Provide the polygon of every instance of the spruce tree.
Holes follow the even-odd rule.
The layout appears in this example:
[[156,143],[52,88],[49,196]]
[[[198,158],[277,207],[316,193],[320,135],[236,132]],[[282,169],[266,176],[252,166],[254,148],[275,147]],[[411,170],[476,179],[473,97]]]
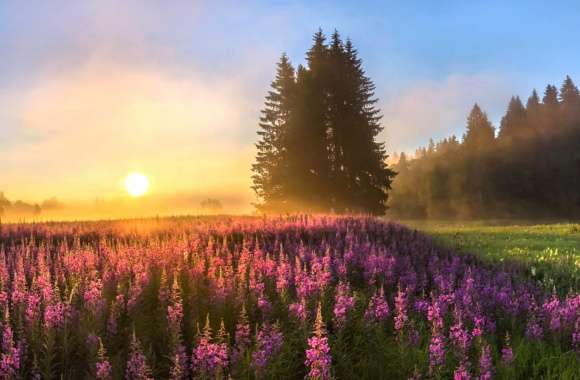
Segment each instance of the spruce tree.
[[[374,94],[374,84],[366,75],[356,51],[350,41],[343,43],[338,32],[334,31],[329,45],[320,29],[314,36],[313,43],[306,56],[306,67],[299,66],[294,76],[294,70],[284,70],[285,62],[279,64],[277,77],[266,100],[266,105],[260,126],[260,139],[253,179],[255,192],[262,202],[262,210],[359,212],[381,214],[385,212],[388,192],[395,173],[386,164],[387,157],[384,143],[376,141],[382,128]],[[285,88],[291,89],[289,98],[282,95]]]
[[462,216],[472,217],[475,215],[485,215],[485,206],[489,200],[493,198],[491,186],[493,185],[487,181],[492,171],[490,157],[486,154],[493,149],[495,136],[494,128],[483,110],[475,103],[468,117],[466,131],[463,137],[463,145],[466,150],[464,157],[463,169],[465,173],[465,180],[463,202],[463,206],[464,210],[469,210]]
[[503,143],[511,143],[515,140],[522,137],[526,134],[526,111],[519,97],[516,96],[511,98],[505,115],[501,121],[498,137]]
[[557,107],[559,103],[558,98],[558,92],[557,88],[553,85],[547,85],[544,94],[543,100],[543,104],[546,106],[553,107]]
[[553,85],[547,85],[544,94],[542,101],[542,110],[541,117],[542,125],[541,129],[544,134],[551,134],[555,132],[558,128],[558,121],[557,123],[559,107],[558,92],[557,88]]
[[343,79],[344,97],[341,102],[342,106],[335,116],[343,121],[334,126],[334,134],[342,137],[336,141],[336,150],[340,153],[336,167],[341,169],[346,180],[350,197],[347,206],[347,211],[366,212],[376,214],[381,214],[385,212],[389,189],[395,174],[386,164],[387,155],[384,143],[378,142],[377,138],[384,128],[380,125],[381,115],[376,106],[377,100],[374,93],[375,87],[372,81],[366,76],[357,52],[348,38],[343,47],[344,55],[343,68],[344,72],[339,75]]
[[563,105],[576,105],[580,97],[579,91],[570,77],[571,76],[566,76],[566,77],[561,87],[560,92],[560,99]]
[[541,108],[540,99],[536,90],[534,89],[528,99],[526,103],[525,111],[526,115],[526,120],[525,124],[530,134],[532,134],[535,138],[540,131],[541,125]]
[[252,178],[254,183],[252,187],[261,202],[257,207],[265,211],[272,209],[285,210],[287,206],[288,190],[287,162],[288,158],[287,145],[287,134],[295,102],[296,87],[294,70],[286,54],[282,54],[277,67],[276,79],[271,83],[271,89],[266,96],[265,105],[261,115],[259,125],[256,161],[252,167],[253,174]]
[[576,125],[580,120],[580,94],[578,89],[570,77],[567,75],[560,89],[561,112],[563,128],[569,128]]
[[296,105],[291,129],[288,132],[288,164],[290,165],[291,189],[289,200],[293,205],[294,211],[328,211],[330,202],[328,195],[330,191],[329,182],[329,160],[327,146],[327,128],[326,124],[327,114],[326,89],[325,85],[326,81],[328,56],[328,49],[325,42],[326,38],[320,29],[313,37],[313,44],[306,56],[307,67],[299,67],[297,74],[297,82]]
[[482,151],[488,149],[493,144],[495,135],[494,128],[488,118],[486,113],[482,111],[477,102],[473,107],[468,117],[466,131],[463,137],[463,141],[466,146],[475,151]]
[[538,108],[540,104],[540,100],[536,90],[534,88],[532,92],[532,93],[528,99],[526,105],[526,111],[528,111],[532,112]]

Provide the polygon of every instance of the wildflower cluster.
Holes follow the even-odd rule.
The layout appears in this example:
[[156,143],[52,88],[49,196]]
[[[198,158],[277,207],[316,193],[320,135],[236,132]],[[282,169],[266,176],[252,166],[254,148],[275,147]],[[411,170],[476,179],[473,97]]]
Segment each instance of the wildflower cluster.
[[[161,379],[258,378],[290,377],[298,372],[312,379],[348,378],[353,372],[381,368],[380,376],[415,378],[435,377],[463,379],[500,377],[508,373],[517,378],[519,369],[550,364],[538,359],[548,350],[550,356],[561,355],[567,366],[577,366],[580,353],[580,295],[550,293],[523,277],[518,267],[483,265],[473,256],[438,247],[429,238],[401,226],[368,217],[302,216],[271,218],[184,218],[103,222],[0,225],[0,378],[84,378],[89,374],[95,378]],[[545,366],[534,373],[554,375]],[[353,368],[341,364],[342,359],[361,367]],[[350,341],[362,345],[353,348]]]

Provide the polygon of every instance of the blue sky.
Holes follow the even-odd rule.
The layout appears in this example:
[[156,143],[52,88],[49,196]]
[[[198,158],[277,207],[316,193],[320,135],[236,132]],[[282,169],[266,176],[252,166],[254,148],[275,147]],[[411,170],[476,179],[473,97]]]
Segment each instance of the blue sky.
[[[159,175],[159,183],[174,183],[177,177],[207,175],[209,185],[186,181],[174,191],[213,191],[221,179],[204,173],[231,169],[240,162],[240,178],[231,184],[246,189],[258,114],[280,53],[286,51],[294,63],[301,63],[313,33],[320,27],[329,34],[336,28],[354,41],[369,76],[374,80],[384,117],[385,138],[390,151],[410,151],[428,141],[429,137],[441,138],[453,133],[461,133],[468,110],[477,100],[497,125],[512,93],[525,99],[534,87],[542,91],[547,82],[559,85],[567,73],[580,82],[578,38],[580,31],[580,4],[573,1],[550,2],[530,1],[318,1],[101,1],[3,1],[0,6],[0,163],[0,189],[29,198],[82,192],[91,196],[115,193],[116,184],[102,184],[112,181],[112,164],[121,171],[140,166]],[[166,158],[164,163],[189,160],[201,162],[195,174],[184,166],[169,173],[159,165],[153,165],[146,155],[154,150]],[[88,169],[101,182],[80,176]],[[50,183],[65,183],[67,191]],[[89,142],[94,152],[86,154]],[[150,113],[148,119],[136,115]],[[99,140],[108,147],[100,149]],[[137,106],[147,109],[137,113]]]

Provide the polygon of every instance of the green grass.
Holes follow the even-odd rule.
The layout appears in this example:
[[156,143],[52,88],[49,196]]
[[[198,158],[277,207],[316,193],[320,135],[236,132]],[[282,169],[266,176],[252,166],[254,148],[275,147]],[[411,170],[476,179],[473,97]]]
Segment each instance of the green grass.
[[463,252],[473,253],[483,260],[494,264],[509,265],[515,264],[521,268],[523,274],[535,280],[548,289],[555,289],[561,294],[571,291],[580,292],[580,224],[570,223],[532,224],[524,222],[519,222],[511,224],[506,222],[445,222],[423,221],[405,221],[404,224],[433,236],[435,240],[442,244]]

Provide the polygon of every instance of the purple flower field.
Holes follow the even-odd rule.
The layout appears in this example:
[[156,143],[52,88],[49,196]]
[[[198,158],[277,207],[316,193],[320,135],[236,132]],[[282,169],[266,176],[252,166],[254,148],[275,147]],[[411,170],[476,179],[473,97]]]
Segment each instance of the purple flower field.
[[481,264],[475,257],[435,246],[428,237],[399,225],[364,217],[297,216],[281,218],[228,217],[155,219],[127,221],[1,225],[0,233],[0,281],[1,343],[0,378],[77,379],[270,379],[450,379],[580,378],[580,294],[562,297],[548,292],[522,277],[518,271]]

